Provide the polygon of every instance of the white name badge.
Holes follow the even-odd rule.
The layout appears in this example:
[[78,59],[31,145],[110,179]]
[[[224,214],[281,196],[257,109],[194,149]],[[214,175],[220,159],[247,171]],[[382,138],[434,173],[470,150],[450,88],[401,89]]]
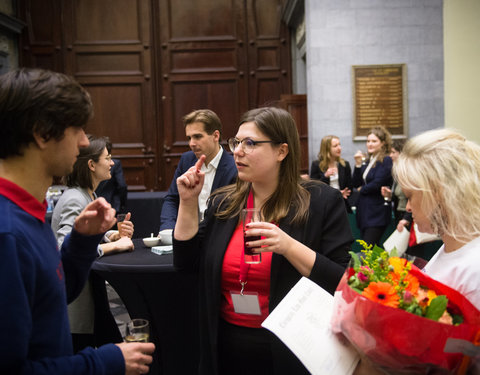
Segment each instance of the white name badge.
[[234,291],[230,291],[235,312],[241,314],[261,315],[261,311],[258,297],[258,293],[250,293],[244,292],[243,295],[238,292]]

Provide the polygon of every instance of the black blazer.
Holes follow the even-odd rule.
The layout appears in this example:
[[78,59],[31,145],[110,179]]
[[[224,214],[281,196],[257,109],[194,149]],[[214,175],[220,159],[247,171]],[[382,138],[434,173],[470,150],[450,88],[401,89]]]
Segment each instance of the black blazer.
[[[188,241],[173,241],[174,255],[174,265],[178,270],[198,272],[199,278],[199,297],[201,348],[200,374],[218,374],[218,325],[220,317],[222,264],[225,252],[238,222],[238,216],[224,221],[213,216],[220,199],[216,199],[205,212],[205,220],[201,223],[197,235]],[[278,224],[281,229],[316,252],[316,259],[309,278],[331,293],[333,293],[350,259],[349,252],[353,239],[346,212],[342,203],[343,199],[339,191],[321,183],[311,181],[306,183],[311,194],[309,217],[305,224],[294,226],[288,223],[295,210],[291,209],[288,216]],[[273,253],[271,268],[269,311],[273,310],[302,276],[283,256]],[[274,338],[272,349],[277,374],[298,374],[307,373],[304,367],[280,340]]]
[[[343,166],[337,162],[338,173],[339,177],[339,186],[340,190],[347,188],[352,190],[353,186],[352,181],[352,175],[351,168],[349,162],[345,161],[345,166]],[[320,169],[318,160],[312,162],[310,170],[310,178],[322,181],[328,185],[330,184],[330,177],[326,177],[324,173]],[[347,199],[343,199],[348,213],[352,213],[350,205]]]
[[367,227],[386,226],[390,223],[392,214],[391,209],[391,205],[385,205],[383,196],[381,194],[381,186],[391,186],[393,181],[391,173],[392,165],[392,160],[389,156],[385,156],[382,162],[377,161],[367,174],[365,182],[363,179],[363,174],[367,166],[355,167],[353,174],[353,185],[356,187],[361,187],[357,202],[356,218],[358,228],[362,231]]

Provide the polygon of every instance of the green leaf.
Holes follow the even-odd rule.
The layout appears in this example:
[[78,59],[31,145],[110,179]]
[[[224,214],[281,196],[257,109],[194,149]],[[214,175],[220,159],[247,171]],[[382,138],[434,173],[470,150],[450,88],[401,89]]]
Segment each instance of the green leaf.
[[354,252],[350,251],[349,253],[350,253],[353,263],[353,267],[356,271],[361,265],[361,263],[358,254]]
[[380,257],[383,252],[384,254],[385,250],[380,247],[376,245],[373,248],[373,252],[374,258]]
[[433,299],[427,309],[425,317],[426,317],[433,320],[438,321],[445,311],[447,306],[448,300],[444,294]]
[[398,257],[398,255],[397,248],[395,247],[391,250],[390,255],[390,257]]

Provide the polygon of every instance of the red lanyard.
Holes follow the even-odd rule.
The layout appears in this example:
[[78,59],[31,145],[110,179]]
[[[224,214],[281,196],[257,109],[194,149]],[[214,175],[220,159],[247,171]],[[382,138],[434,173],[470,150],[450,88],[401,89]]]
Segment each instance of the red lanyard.
[[[240,294],[243,295],[244,288],[247,283],[249,269],[251,264],[247,264],[244,262],[244,258],[243,253],[240,258],[240,270],[239,281],[241,285],[241,289]],[[247,201],[247,208],[254,208],[254,202],[252,190],[250,190],[249,195]]]

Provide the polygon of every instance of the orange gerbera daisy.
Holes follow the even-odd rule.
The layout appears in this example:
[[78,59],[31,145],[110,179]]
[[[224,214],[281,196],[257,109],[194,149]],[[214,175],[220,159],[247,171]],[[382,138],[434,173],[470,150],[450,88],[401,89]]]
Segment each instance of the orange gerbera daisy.
[[371,300],[378,303],[395,308],[398,307],[399,301],[399,297],[396,292],[394,287],[390,284],[385,282],[371,282],[368,287],[363,290],[362,295]]
[[[404,290],[408,291],[413,294],[416,294],[419,288],[419,283],[418,279],[414,276],[408,273],[403,279],[403,285],[406,285],[405,286]],[[400,275],[390,271],[389,276],[393,285],[398,285],[400,282]]]
[[417,293],[417,292],[419,288],[419,283],[418,279],[414,276],[408,273],[404,279],[404,283],[406,284],[405,290],[407,290],[413,294]]

